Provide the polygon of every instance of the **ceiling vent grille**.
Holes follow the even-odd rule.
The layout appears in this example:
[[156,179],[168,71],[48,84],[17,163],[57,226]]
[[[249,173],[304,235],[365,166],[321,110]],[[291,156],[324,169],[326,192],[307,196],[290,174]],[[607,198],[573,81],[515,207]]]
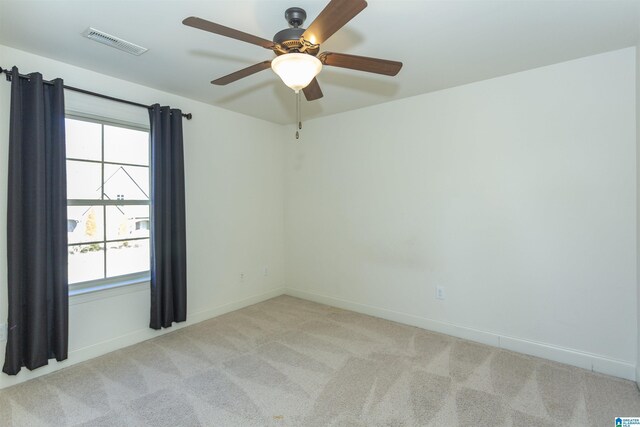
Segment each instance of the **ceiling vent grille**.
[[131,54],[138,56],[146,52],[148,49],[116,37],[93,28],[89,27],[82,34],[83,36],[95,41]]

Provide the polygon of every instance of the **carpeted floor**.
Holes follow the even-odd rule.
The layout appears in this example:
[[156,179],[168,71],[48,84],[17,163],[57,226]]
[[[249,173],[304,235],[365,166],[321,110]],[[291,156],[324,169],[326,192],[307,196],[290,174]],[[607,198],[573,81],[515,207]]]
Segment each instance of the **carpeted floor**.
[[640,394],[634,383],[539,359],[290,297],[282,296],[133,346],[8,389],[0,390],[0,426],[173,426],[472,426],[614,426],[614,416],[640,416]]

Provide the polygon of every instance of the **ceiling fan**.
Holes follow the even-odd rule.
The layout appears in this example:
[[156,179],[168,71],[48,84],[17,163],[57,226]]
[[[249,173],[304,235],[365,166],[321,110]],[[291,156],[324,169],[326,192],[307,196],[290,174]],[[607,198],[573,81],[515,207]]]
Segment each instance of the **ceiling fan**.
[[331,52],[320,52],[320,45],[364,9],[367,5],[366,0],[331,0],[307,29],[301,28],[306,18],[306,12],[301,8],[293,7],[286,10],[285,17],[291,27],[277,32],[272,41],[196,17],[189,17],[183,20],[183,24],[189,26],[256,45],[272,50],[277,56],[272,61],[264,61],[235,72],[212,81],[216,85],[225,85],[269,68],[279,75],[283,82],[297,93],[302,90],[308,101],[319,99],[323,94],[316,78],[323,65],[345,68],[391,76],[395,76],[402,67],[402,62]]

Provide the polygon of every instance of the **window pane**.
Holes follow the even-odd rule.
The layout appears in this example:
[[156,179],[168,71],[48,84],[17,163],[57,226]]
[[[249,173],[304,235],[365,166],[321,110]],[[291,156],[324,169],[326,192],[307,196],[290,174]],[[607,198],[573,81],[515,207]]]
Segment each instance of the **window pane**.
[[101,124],[67,118],[65,121],[66,155],[69,158],[76,158],[101,161],[101,147],[102,133]]
[[69,246],[68,265],[68,273],[69,283],[75,283],[104,278],[104,244],[91,244],[89,245],[81,245]]
[[101,175],[101,165],[98,163],[92,163],[77,161],[67,161],[67,195],[68,199],[100,199]]
[[76,243],[102,241],[104,240],[104,215],[102,206],[68,206],[67,226],[68,236],[68,243]]
[[[69,118],[66,122],[66,141],[67,157],[75,160],[67,160],[67,193],[70,200],[133,200],[148,201],[150,185],[149,166],[149,132]],[[149,271],[150,260],[149,241],[149,204],[136,205],[104,206],[98,201],[89,206],[68,206],[67,226],[69,246],[69,283],[77,283],[141,272]],[[102,164],[103,160],[111,164]]]
[[148,200],[149,188],[149,167],[141,167],[117,165],[105,164],[105,186],[104,184],[105,199],[110,200]]
[[107,242],[107,276],[109,277],[147,271],[150,269],[149,239],[138,240],[119,242]]
[[134,130],[120,127],[105,125],[104,128],[105,156],[104,160],[110,162],[124,163],[144,165],[149,165],[149,134],[145,131]]
[[107,206],[107,240],[125,239],[132,238],[149,237],[149,205],[142,206],[138,205],[126,205],[124,206]]

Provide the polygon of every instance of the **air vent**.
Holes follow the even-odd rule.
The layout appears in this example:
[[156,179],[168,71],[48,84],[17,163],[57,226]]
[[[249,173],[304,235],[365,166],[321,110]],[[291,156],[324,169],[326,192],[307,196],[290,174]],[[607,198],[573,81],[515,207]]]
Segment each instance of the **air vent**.
[[81,34],[84,36],[95,41],[131,54],[138,56],[146,52],[148,49],[137,45],[93,28],[89,27]]

